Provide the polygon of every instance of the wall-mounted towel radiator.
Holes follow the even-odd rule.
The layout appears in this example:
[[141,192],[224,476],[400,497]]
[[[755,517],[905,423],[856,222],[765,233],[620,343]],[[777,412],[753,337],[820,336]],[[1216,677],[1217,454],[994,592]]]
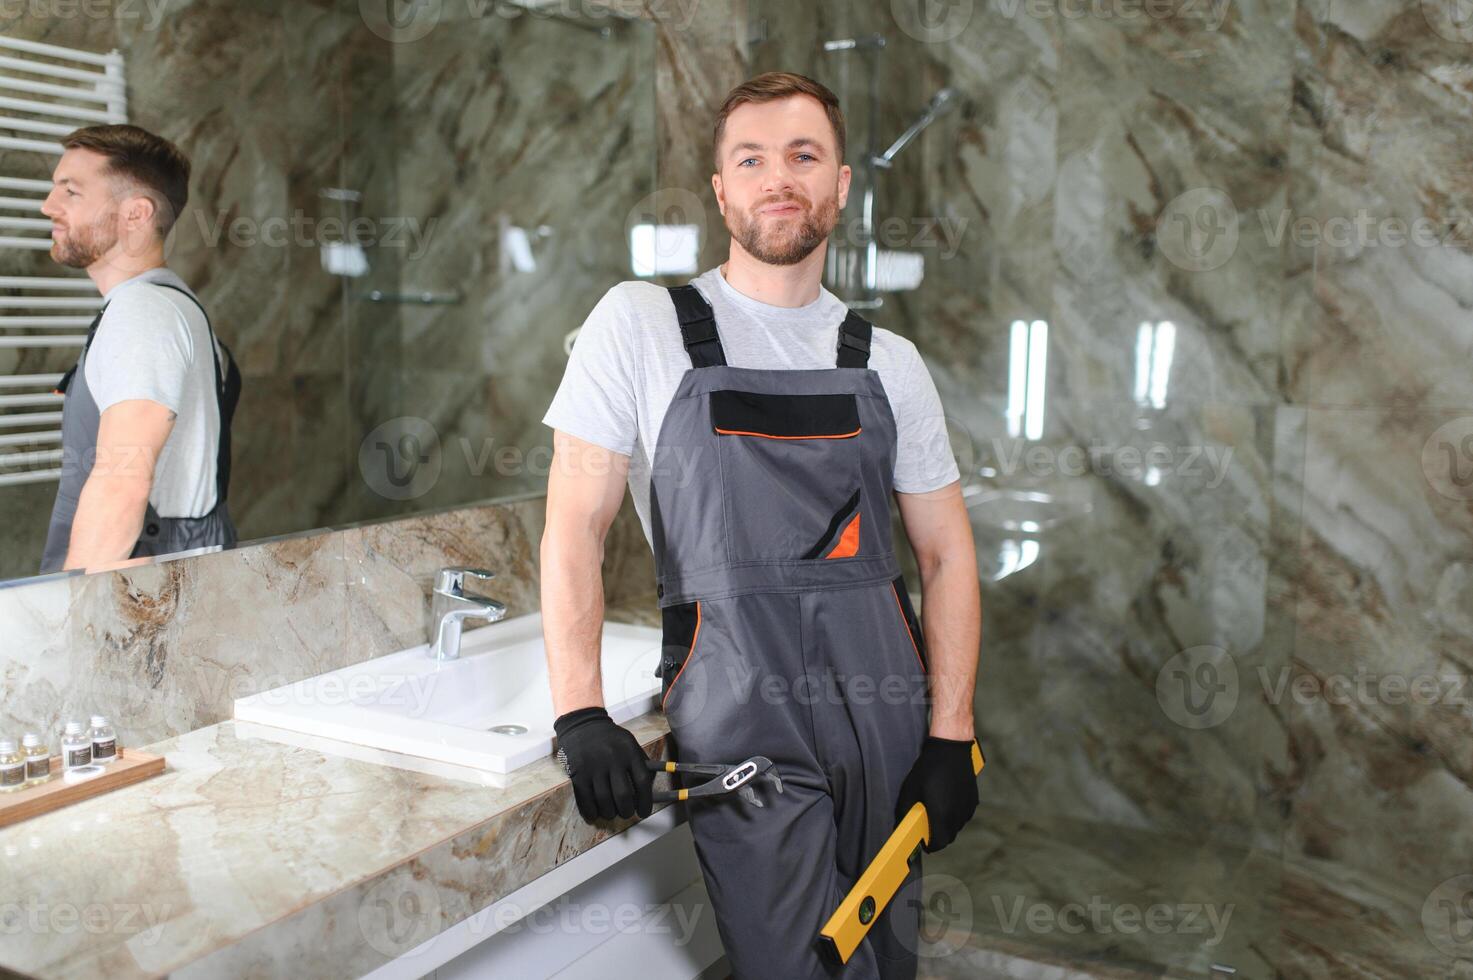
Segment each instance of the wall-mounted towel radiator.
[[[50,222],[39,209],[52,184],[38,175],[47,172],[64,150],[57,140],[79,126],[100,123],[124,123],[127,119],[123,56],[117,50],[103,55],[0,35],[0,162],[0,255],[8,266],[45,268],[39,262],[26,262],[25,252],[51,249]],[[27,348],[80,348],[85,341],[85,331],[102,302],[89,278],[77,275],[0,275],[0,363],[11,362],[4,351]],[[0,370],[0,486],[55,481],[61,475],[61,408],[64,396],[51,393],[61,374],[18,374]]]

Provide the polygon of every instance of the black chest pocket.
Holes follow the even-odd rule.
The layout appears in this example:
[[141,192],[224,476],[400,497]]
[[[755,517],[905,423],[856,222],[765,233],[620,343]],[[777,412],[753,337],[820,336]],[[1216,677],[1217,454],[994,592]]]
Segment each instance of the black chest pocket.
[[728,562],[842,558],[860,553],[861,423],[855,394],[776,394],[735,390],[717,390],[709,394],[711,424],[716,435],[721,473]]

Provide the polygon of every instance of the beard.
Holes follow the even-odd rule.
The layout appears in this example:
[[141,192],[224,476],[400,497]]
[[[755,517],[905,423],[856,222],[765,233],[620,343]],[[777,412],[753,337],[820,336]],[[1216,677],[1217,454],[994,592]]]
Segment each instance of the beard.
[[90,266],[117,244],[117,234],[111,227],[111,217],[105,217],[85,227],[69,226],[64,241],[54,241],[50,254],[55,261],[64,266],[84,269]]
[[[836,192],[814,205],[799,196],[762,200],[745,213],[730,209],[726,223],[734,239],[753,257],[766,264],[782,266],[797,264],[814,251],[831,233],[837,222],[838,212]],[[799,206],[802,212],[784,218],[764,217],[758,213],[762,208],[789,201]]]

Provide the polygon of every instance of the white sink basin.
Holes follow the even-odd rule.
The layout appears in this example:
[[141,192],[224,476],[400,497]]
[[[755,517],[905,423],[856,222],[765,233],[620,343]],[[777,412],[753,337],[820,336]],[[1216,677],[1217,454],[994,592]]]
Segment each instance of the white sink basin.
[[[234,719],[419,759],[476,770],[489,776],[487,782],[504,784],[504,775],[553,752],[554,718],[540,612],[506,619],[463,632],[460,659],[436,662],[427,655],[428,643],[234,701]],[[655,628],[605,622],[602,637],[603,702],[615,722],[627,721],[656,708],[661,683],[654,671],[659,662],[661,633]]]

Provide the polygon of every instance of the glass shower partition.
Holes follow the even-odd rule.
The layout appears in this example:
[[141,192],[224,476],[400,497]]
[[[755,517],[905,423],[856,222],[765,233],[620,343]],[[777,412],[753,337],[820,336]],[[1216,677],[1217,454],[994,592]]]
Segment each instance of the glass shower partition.
[[[563,373],[574,332],[609,287],[634,276],[628,227],[631,211],[655,189],[654,29],[648,21],[620,18],[592,6],[580,12],[542,11],[498,3],[480,14],[446,5],[434,32],[394,48],[393,205],[407,235],[388,263],[354,297],[364,378],[355,415],[361,458],[361,512],[429,509],[536,491],[546,484],[551,438],[540,420]],[[387,463],[389,443],[397,444],[396,463]],[[417,458],[424,464],[412,470],[402,463]]]

